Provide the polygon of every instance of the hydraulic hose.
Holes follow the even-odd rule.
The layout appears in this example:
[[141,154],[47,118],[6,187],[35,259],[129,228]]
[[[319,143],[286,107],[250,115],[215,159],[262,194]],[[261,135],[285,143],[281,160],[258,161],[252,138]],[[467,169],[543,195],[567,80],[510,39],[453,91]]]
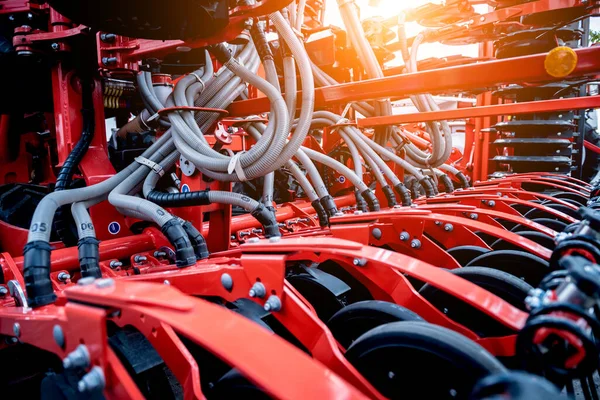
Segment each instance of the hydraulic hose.
[[[81,78],[82,101],[82,107],[81,111],[83,127],[81,135],[78,141],[64,162],[58,174],[55,186],[54,191],[62,191],[67,189],[71,183],[73,175],[76,169],[87,152],[94,136],[95,128],[95,117],[92,94],[93,90],[93,81]],[[73,237],[69,227],[70,222],[67,217],[69,211],[62,208],[57,209],[55,218],[54,229],[61,240],[66,246],[70,246],[74,245],[77,239]]]
[[99,241],[96,237],[94,227],[87,209],[88,208],[106,199],[103,195],[102,197],[82,202],[73,203],[71,209],[77,227],[79,239],[78,244],[78,252],[81,276],[84,278],[87,277],[102,278],[102,273],[99,264]]
[[[53,218],[57,209],[62,206],[70,203],[79,202],[105,195],[117,186],[137,168],[137,163],[133,163],[112,177],[98,184],[78,189],[73,189],[50,193],[41,200],[35,210],[29,230],[28,241],[24,249],[24,257],[23,272],[29,304],[33,307],[37,307],[52,303],[56,299],[50,278],[50,255],[51,249],[49,242],[51,232],[49,228],[52,224]],[[149,159],[154,159],[154,153],[163,145],[171,141],[170,134],[164,134],[141,155]]]

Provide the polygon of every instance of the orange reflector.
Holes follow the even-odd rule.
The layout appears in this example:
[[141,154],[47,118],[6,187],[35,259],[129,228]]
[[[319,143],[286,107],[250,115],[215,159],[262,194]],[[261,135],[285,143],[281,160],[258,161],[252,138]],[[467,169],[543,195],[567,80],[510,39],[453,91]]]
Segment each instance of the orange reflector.
[[574,71],[577,64],[578,58],[576,52],[571,48],[564,46],[560,46],[553,49],[547,54],[544,62],[544,66],[547,73],[553,77],[558,78],[562,78],[567,76]]

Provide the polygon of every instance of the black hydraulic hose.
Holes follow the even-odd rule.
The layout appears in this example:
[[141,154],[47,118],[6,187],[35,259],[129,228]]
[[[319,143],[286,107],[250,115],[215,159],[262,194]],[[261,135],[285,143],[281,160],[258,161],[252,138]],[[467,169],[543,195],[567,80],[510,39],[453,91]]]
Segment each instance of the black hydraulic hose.
[[99,245],[100,241],[93,237],[86,237],[79,240],[78,245],[78,253],[81,275],[84,279],[85,277],[102,278],[102,273],[99,264]]
[[332,196],[330,195],[326,195],[320,199],[320,202],[323,207],[329,216],[335,216],[336,213],[337,215],[338,210],[334,200]]
[[48,242],[41,240],[28,242],[24,248],[24,259],[23,272],[29,307],[37,307],[53,303],[57,297],[54,292],[53,286],[50,277],[50,256],[52,248]]
[[211,203],[208,196],[208,190],[200,191],[195,191],[180,193],[168,193],[152,190],[147,194],[146,199],[163,207],[187,207],[212,204]]
[[319,221],[320,226],[323,227],[328,227],[329,225],[329,218],[324,208],[319,199],[317,199],[310,203],[315,210],[317,214]]
[[426,176],[425,178],[429,181],[433,190],[434,195],[438,195],[439,193],[439,191],[436,183],[433,177],[431,176]]
[[197,228],[193,224],[188,221],[182,221],[182,226],[187,235],[191,242],[196,256],[198,260],[206,259],[210,256],[205,238]]
[[389,185],[387,185],[381,188],[387,200],[388,206],[389,207],[393,207],[398,204],[394,193],[392,189]]
[[363,198],[358,190],[355,190],[354,195],[355,193],[356,204],[357,210],[364,212],[366,212],[368,211],[368,207],[366,202]]
[[418,181],[425,191],[426,195],[427,198],[433,197],[436,195],[434,187],[429,178],[429,177],[425,176],[425,177]]
[[[212,204],[208,197],[209,190],[181,193],[166,193],[153,190],[147,194],[146,199],[163,207],[186,207]],[[251,215],[256,218],[263,227],[263,231],[266,237],[281,236],[278,224],[274,214],[269,208],[260,205],[256,209],[251,212]]]
[[398,195],[399,195],[402,202],[402,206],[410,206],[412,203],[411,196],[411,192],[406,187],[403,183],[399,183],[393,187]]
[[255,47],[260,59],[264,61],[265,59],[274,60],[274,57],[268,42],[267,38],[263,29],[261,25],[256,20],[250,29],[250,33]]
[[[83,127],[81,135],[75,146],[64,162],[58,174],[54,190],[59,191],[68,189],[70,185],[76,169],[87,152],[94,136],[95,128],[95,116],[93,104],[92,89],[93,83],[89,80],[80,78],[82,90],[82,107],[81,111],[82,117]],[[67,246],[71,246],[75,244],[77,239],[71,233],[67,216],[70,215],[69,207],[60,207],[56,212],[54,220],[54,228],[62,242]]]
[[380,211],[380,205],[378,200],[374,194],[369,188],[361,193],[362,198],[363,197],[367,204],[370,211]]
[[438,178],[444,187],[446,193],[450,193],[454,192],[454,186],[450,178],[449,178],[447,174],[443,174],[439,176],[438,177]]
[[465,189],[469,188],[471,186],[469,181],[465,175],[461,172],[458,172],[458,173],[454,175],[459,179],[462,188]]
[[186,232],[179,222],[178,218],[173,218],[162,226],[161,231],[175,248],[176,260],[176,267],[183,268],[196,264],[196,256],[190,240],[187,235]]

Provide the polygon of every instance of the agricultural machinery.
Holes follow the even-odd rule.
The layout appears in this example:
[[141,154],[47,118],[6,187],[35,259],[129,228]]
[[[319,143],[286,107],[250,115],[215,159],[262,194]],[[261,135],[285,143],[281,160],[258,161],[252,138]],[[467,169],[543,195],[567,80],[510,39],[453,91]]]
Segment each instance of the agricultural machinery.
[[600,143],[597,120],[600,52],[590,28],[600,9],[597,0],[448,0],[444,3],[343,0],[104,0],[0,0],[0,260],[0,397],[36,399],[308,399],[598,399],[600,395]]

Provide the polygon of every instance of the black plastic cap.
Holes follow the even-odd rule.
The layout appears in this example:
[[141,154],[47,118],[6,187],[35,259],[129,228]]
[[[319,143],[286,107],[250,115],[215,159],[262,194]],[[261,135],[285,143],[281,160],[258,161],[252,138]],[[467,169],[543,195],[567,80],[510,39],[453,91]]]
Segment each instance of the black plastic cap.
[[321,204],[329,216],[335,216],[335,215],[338,211],[337,207],[334,200],[332,196],[328,195],[326,195],[320,199]]
[[355,194],[356,204],[357,210],[359,210],[363,212],[368,212],[368,206],[366,202],[361,195],[359,191],[355,191],[354,194]]
[[99,266],[99,245],[100,241],[92,237],[88,237],[78,240],[78,255],[79,259],[81,276],[84,278],[88,277],[101,278],[102,276],[101,270]]
[[465,189],[469,188],[471,186],[469,181],[465,175],[461,172],[459,172],[455,175],[457,179],[459,179],[462,188]]
[[411,197],[411,193],[405,185],[401,183],[400,183],[396,185],[395,184],[394,188],[396,192],[400,197],[402,204],[402,206],[410,206],[412,203]]
[[454,186],[450,178],[445,174],[441,174],[438,178],[444,187],[446,193],[450,193],[454,192]]
[[267,208],[260,204],[251,214],[263,227],[263,232],[266,238],[282,236],[276,219],[273,213]]
[[28,305],[33,308],[42,306],[53,303],[56,299],[52,284],[50,277],[50,257],[52,249],[48,242],[42,241],[34,241],[26,244],[23,251],[24,257],[23,272],[28,300]]
[[176,218],[173,218],[163,225],[161,229],[162,233],[166,236],[170,243],[174,246],[176,255],[176,266],[181,268],[190,266],[195,264],[196,260],[196,255],[189,239],[185,231]]
[[198,260],[207,259],[210,255],[205,239],[198,229],[189,221],[182,222],[182,226],[188,236],[194,250],[194,252]]
[[396,198],[396,197],[392,189],[389,185],[387,185],[381,188],[387,200],[388,206],[388,207],[392,207],[398,204]]
[[320,226],[323,227],[328,227],[329,225],[329,219],[327,214],[325,210],[319,200],[318,199],[311,202],[311,204],[317,214],[319,221]]
[[379,211],[380,209],[380,205],[378,200],[375,195],[371,190],[367,189],[361,193],[362,198],[363,197],[367,204],[370,211]]

